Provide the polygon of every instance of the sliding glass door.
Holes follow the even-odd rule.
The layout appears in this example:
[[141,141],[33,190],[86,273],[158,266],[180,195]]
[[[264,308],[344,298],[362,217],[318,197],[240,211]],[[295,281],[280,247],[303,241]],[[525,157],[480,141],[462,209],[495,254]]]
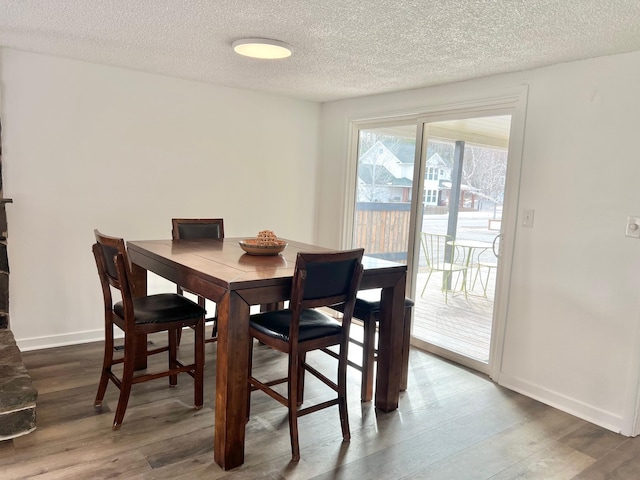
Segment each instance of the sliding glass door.
[[416,230],[413,261],[411,267],[413,297],[416,303],[414,310],[412,336],[415,345],[481,371],[488,373],[497,275],[499,270],[500,244],[511,115],[498,115],[442,121],[422,121],[419,156],[424,175],[421,202],[417,205]]
[[351,245],[365,248],[367,255],[408,264],[409,274],[407,295],[415,300],[412,328],[412,344],[488,374],[492,332],[502,233],[511,115],[508,109],[494,110],[489,113],[408,118],[402,121],[359,125],[357,131],[356,167]]

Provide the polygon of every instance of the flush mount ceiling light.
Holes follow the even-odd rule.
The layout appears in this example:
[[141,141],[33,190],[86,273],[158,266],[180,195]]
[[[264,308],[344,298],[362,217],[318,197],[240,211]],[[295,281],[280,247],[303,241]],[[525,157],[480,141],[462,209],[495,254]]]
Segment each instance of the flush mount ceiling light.
[[291,47],[286,43],[276,40],[257,38],[250,38],[248,39],[242,39],[234,41],[232,45],[235,52],[242,55],[254,58],[265,59],[280,59],[289,57],[292,53]]

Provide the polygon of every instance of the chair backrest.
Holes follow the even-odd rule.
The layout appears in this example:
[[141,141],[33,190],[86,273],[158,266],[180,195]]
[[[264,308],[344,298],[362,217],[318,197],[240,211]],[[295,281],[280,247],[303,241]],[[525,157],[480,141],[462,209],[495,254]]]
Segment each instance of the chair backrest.
[[172,221],[172,237],[174,240],[189,239],[198,239],[203,238],[220,239],[224,239],[224,228],[223,219],[219,218],[215,219],[194,219],[174,218]]
[[364,249],[358,249],[320,253],[298,253],[293,278],[290,307],[293,313],[291,326],[290,339],[297,338],[297,331],[300,312],[305,309],[334,305],[338,303],[344,303],[343,327],[348,330],[355,304],[355,299],[363,273],[362,260]]
[[94,230],[96,242],[93,246],[93,252],[101,283],[105,305],[105,310],[110,313],[113,308],[113,302],[110,286],[120,291],[125,311],[125,318],[127,313],[131,313],[131,318],[133,318],[133,308],[132,304],[133,290],[130,280],[130,266],[126,250],[125,241],[121,238],[108,236],[101,234],[98,230]]
[[428,268],[437,268],[446,262],[447,263],[453,263],[451,259],[453,250],[453,244],[454,240],[451,236],[443,234],[438,234],[426,232],[422,232],[422,246],[425,253],[426,260]]
[[500,255],[500,241],[502,234],[497,234],[492,241],[492,248],[484,249],[480,251],[477,257],[477,261],[486,265],[487,263],[492,264],[496,262]]

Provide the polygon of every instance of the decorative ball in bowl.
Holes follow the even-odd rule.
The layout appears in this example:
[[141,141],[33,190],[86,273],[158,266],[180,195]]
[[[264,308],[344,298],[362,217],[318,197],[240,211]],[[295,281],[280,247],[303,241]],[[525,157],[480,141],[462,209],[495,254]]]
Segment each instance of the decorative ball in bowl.
[[246,253],[252,255],[276,255],[282,252],[287,247],[287,242],[283,240],[279,240],[272,231],[265,230],[260,232],[256,238],[252,238],[238,241],[240,246]]

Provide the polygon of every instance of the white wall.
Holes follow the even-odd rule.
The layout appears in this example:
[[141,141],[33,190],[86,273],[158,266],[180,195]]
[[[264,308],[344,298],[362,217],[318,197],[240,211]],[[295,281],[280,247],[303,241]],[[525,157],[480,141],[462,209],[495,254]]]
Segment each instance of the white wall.
[[8,205],[11,327],[23,349],[102,338],[101,297],[90,248],[94,228],[130,239],[168,237],[172,216],[224,216],[226,236],[249,236],[266,227],[282,236],[340,247],[347,177],[348,120],[409,111],[490,96],[523,84],[529,85],[519,205],[535,209],[535,228],[517,230],[503,354],[496,381],[613,430],[631,433],[634,420],[640,364],[640,240],[624,237],[626,215],[640,215],[640,163],[637,159],[637,116],[640,111],[640,53],[626,54],[450,85],[330,103],[323,105],[141,73],[3,49],[0,78],[4,193],[15,201]]
[[10,280],[10,325],[21,348],[27,349],[103,338],[102,299],[91,248],[94,228],[126,239],[169,238],[171,217],[224,217],[226,236],[251,236],[268,227],[282,237],[312,242],[316,204],[312,174],[317,166],[320,104],[302,101],[11,50],[2,48],[0,83],[2,123],[4,194],[15,202],[8,205]]
[[323,104],[321,166],[318,185],[324,196],[318,211],[318,242],[340,244],[346,184],[349,180],[347,162],[349,120],[382,116],[491,96],[525,84],[528,88],[519,207],[536,209],[534,229],[517,228],[502,359],[495,381],[611,429],[633,434],[640,361],[639,323],[640,317],[640,240],[624,237],[627,215],[640,215],[640,168],[638,140],[640,105],[640,53],[636,52],[455,84]]

